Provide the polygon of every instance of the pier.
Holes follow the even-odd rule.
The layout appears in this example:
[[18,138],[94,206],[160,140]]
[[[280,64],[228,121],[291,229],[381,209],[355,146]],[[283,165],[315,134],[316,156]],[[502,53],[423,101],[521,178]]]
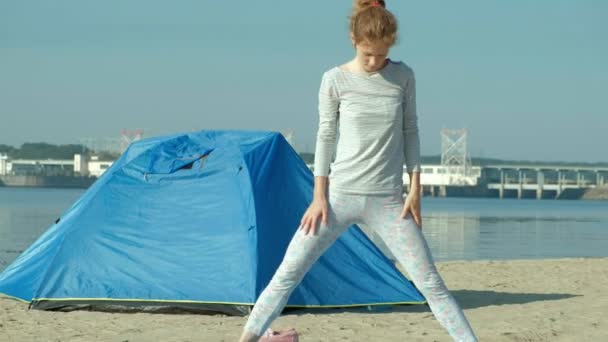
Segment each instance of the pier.
[[498,197],[503,199],[508,192],[514,192],[517,199],[525,198],[528,192],[538,199],[545,198],[561,198],[564,193],[570,190],[581,191],[607,184],[608,167],[567,166],[535,165],[484,165],[482,169],[482,175],[480,182],[487,185],[488,190],[498,191]]

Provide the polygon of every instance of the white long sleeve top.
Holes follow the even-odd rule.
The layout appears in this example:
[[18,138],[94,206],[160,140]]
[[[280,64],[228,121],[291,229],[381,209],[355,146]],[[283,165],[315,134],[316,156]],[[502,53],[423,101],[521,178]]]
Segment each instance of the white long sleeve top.
[[[314,176],[329,176],[330,187],[340,192],[355,194],[386,194],[403,190],[403,168],[404,162],[408,171],[420,172],[420,142],[417,122],[415,80],[413,70],[404,63],[388,60],[387,64],[378,72],[371,74],[358,73],[345,70],[337,66],[327,71],[323,75],[319,91],[319,123],[315,152]],[[335,159],[331,161],[335,151]]]

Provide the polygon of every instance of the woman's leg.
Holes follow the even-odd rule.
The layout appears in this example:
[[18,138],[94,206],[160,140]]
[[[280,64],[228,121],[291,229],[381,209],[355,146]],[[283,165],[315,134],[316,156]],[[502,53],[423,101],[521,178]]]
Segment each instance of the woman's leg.
[[273,277],[256,302],[244,328],[244,334],[240,341],[257,341],[254,336],[261,336],[270,325],[279,315],[286,304],[291,293],[300,282],[306,273],[324,252],[351,223],[351,212],[358,212],[352,208],[353,203],[347,195],[329,194],[329,204],[328,225],[319,224],[316,235],[310,233],[306,235],[303,230],[298,229],[288,247],[284,258]]
[[434,264],[434,262],[426,241],[421,231],[410,216],[406,219],[399,218],[404,204],[401,194],[368,197],[364,212],[364,219],[366,224],[378,233],[396,259],[406,270],[416,286],[426,298],[430,308],[437,319],[455,341],[478,341],[460,307],[446,287]]

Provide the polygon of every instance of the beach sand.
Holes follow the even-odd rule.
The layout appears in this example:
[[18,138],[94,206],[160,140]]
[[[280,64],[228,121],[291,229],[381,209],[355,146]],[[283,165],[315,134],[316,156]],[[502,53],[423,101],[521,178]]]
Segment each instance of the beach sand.
[[[589,259],[585,258],[567,259],[495,261],[451,262],[436,263],[448,286],[461,305],[481,341],[608,341],[608,258]],[[213,316],[189,314],[125,314],[78,311],[65,313],[28,310],[26,304],[9,298],[0,298],[0,341],[231,341],[237,340],[246,318],[219,315]],[[273,328],[297,327],[303,342],[322,341],[452,341],[439,325],[426,305],[396,306],[389,312],[369,312],[364,309],[348,310],[316,310],[294,311],[281,317],[274,323]]]

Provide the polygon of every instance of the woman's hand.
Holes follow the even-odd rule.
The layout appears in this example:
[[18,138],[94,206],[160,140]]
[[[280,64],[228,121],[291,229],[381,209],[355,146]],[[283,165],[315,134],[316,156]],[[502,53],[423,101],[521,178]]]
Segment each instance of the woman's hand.
[[319,220],[324,224],[327,225],[328,208],[328,204],[326,198],[315,198],[310,205],[303,216],[300,225],[300,229],[303,229],[306,235],[310,232],[314,235],[317,229],[317,224]]
[[412,188],[408,194],[405,201],[401,216],[404,219],[408,217],[408,215],[412,215],[413,219],[420,229],[422,228],[422,224],[420,202],[420,197],[421,197],[419,189]]

